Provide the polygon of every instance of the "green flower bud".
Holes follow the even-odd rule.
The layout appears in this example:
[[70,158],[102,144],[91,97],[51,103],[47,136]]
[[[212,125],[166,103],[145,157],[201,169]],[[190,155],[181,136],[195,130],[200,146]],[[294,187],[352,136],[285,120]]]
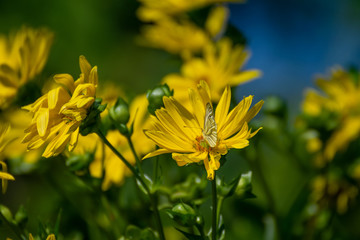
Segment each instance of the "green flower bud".
[[169,86],[166,84],[155,87],[154,89],[150,90],[147,91],[147,96],[146,94],[149,104],[148,109],[149,113],[153,114],[154,115],[156,110],[162,108],[160,107],[164,107],[163,101],[163,97],[166,96],[172,96],[173,94],[173,90],[170,90]]
[[93,159],[93,157],[94,157],[92,153],[86,152],[85,154],[73,155],[66,159],[66,166],[72,171],[78,171],[82,170],[87,169],[88,166]]
[[172,209],[168,211],[169,216],[173,219],[178,223],[183,226],[192,226],[198,222],[200,221],[201,223],[201,219],[198,219],[198,217],[195,211],[192,207],[187,204],[183,203],[178,203],[180,204],[176,204]]
[[86,118],[81,122],[80,127],[80,134],[84,136],[85,136],[91,133],[96,132],[99,127],[100,123],[100,113],[104,111],[106,108],[106,104],[102,105],[101,106],[102,99],[100,98],[96,98],[93,104],[90,108]]
[[110,108],[109,112],[109,116],[110,116],[112,120],[120,124],[126,124],[129,120],[130,117],[129,108],[128,104],[121,98],[119,97],[116,102],[114,106]]
[[256,196],[252,193],[252,182],[251,184],[252,178],[252,173],[250,170],[248,173],[242,174],[238,184],[235,190],[235,194],[239,196],[239,197],[243,199],[248,198],[252,198]]
[[277,96],[272,95],[267,97],[264,102],[265,102],[262,112],[280,117],[282,117],[286,116],[286,109],[287,109],[285,101],[281,98]]
[[16,211],[15,218],[15,222],[16,222],[18,226],[22,227],[26,227],[25,226],[28,220],[28,217],[25,209],[23,205],[22,204],[17,212]]

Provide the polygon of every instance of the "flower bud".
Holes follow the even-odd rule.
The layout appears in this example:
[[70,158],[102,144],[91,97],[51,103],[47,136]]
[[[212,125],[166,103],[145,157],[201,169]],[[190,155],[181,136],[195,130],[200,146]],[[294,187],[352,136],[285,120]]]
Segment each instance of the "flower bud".
[[130,117],[129,108],[128,104],[121,98],[119,97],[116,102],[114,106],[110,108],[109,112],[109,116],[110,116],[112,120],[120,124],[126,124],[129,120]]
[[163,97],[166,96],[172,96],[173,94],[173,90],[170,90],[169,86],[166,84],[158,86],[151,90],[148,90],[147,93],[146,97],[147,97],[149,103],[148,108],[149,113],[153,114],[154,115],[156,110],[162,108],[160,107],[164,107],[163,101]]
[[263,108],[263,112],[268,114],[277,116],[282,117],[286,116],[286,109],[287,109],[285,101],[281,98],[277,96],[273,95],[270,96],[269,96],[265,99],[265,103]]
[[193,225],[198,223],[200,220],[197,215],[195,211],[192,207],[187,204],[183,203],[178,203],[180,204],[176,204],[172,209],[168,211],[169,216],[173,219],[178,223],[183,226],[193,226]]
[[94,102],[90,108],[86,118],[81,122],[80,129],[80,134],[84,136],[85,136],[91,133],[96,132],[99,127],[100,121],[100,113],[104,111],[106,108],[106,104],[102,105],[101,106],[102,99],[100,98],[96,98]]
[[92,153],[86,152],[85,154],[73,155],[70,156],[66,161],[66,166],[72,171],[80,171],[86,169],[87,169],[88,166],[93,159],[93,157],[94,157]]
[[14,219],[18,226],[25,227],[26,224],[28,220],[28,217],[25,209],[23,205],[21,205],[19,209],[16,213],[15,215],[15,219]]
[[238,184],[235,190],[235,194],[239,196],[239,197],[243,199],[248,198],[252,198],[256,196],[252,193],[252,182],[251,184],[252,178],[252,173],[250,170],[248,173],[242,174]]

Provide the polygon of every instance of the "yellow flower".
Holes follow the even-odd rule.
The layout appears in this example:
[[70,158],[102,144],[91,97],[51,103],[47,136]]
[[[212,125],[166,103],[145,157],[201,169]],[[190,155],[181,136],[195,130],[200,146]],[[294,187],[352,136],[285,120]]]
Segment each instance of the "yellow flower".
[[2,118],[0,124],[8,124],[11,126],[8,133],[5,137],[5,142],[9,142],[3,152],[3,156],[8,159],[17,159],[21,158],[23,162],[28,163],[33,163],[39,160],[41,155],[41,149],[35,150],[27,153],[27,149],[26,145],[21,143],[22,138],[24,134],[24,129],[26,129],[31,122],[31,117],[26,110],[19,109],[7,109],[5,113],[1,116]]
[[353,184],[343,180],[331,175],[317,175],[312,181],[311,189],[312,191],[310,197],[311,200],[322,206],[327,206],[335,208],[339,214],[343,214],[349,209],[350,202],[354,201],[358,194],[358,188]]
[[0,108],[4,108],[8,106],[16,95],[17,91],[23,84],[32,79],[41,72],[47,60],[51,44],[52,44],[53,34],[46,29],[34,29],[23,27],[21,30],[9,38],[5,36],[0,36]]
[[220,100],[221,94],[227,85],[236,86],[242,84],[260,76],[262,72],[255,70],[239,71],[243,66],[249,57],[249,53],[245,51],[243,46],[236,45],[232,46],[231,40],[227,38],[223,38],[215,45],[210,43],[204,47],[203,58],[193,58],[183,64],[181,71],[181,75],[177,74],[171,74],[166,76],[163,80],[163,82],[168,84],[170,88],[175,89],[174,98],[181,102],[187,101],[187,89],[196,87],[199,82],[203,80],[207,82],[211,90],[212,100],[216,102]]
[[148,0],[138,0],[141,2],[142,6],[138,9],[137,14],[139,18],[143,21],[152,21],[161,20],[165,17],[176,15],[196,9],[204,7],[211,4],[229,2],[236,2],[240,3],[245,1],[243,0],[191,0],[193,1],[185,0],[164,0],[160,1]]
[[79,78],[75,82],[71,75],[67,74],[59,74],[54,76],[54,80],[61,86],[51,90],[32,104],[22,107],[34,114],[30,125],[25,131],[26,134],[22,141],[24,143],[28,143],[27,148],[30,150],[39,148],[47,144],[43,156],[47,158],[60,154],[69,144],[68,148],[70,152],[76,145],[79,133],[79,127],[81,123],[86,117],[89,109],[95,99],[95,95],[98,79],[96,66],[92,68],[84,56],[80,56],[80,63],[81,73]]
[[[95,152],[94,161],[90,164],[89,168],[91,176],[98,178],[101,178],[103,173],[103,158],[104,160],[105,176],[102,184],[102,188],[104,191],[110,188],[111,184],[120,185],[124,182],[125,177],[130,175],[132,173],[115,154],[106,146],[102,143],[96,134],[91,134],[85,137],[80,136],[78,146],[73,152],[77,154],[82,154],[86,152]],[[147,111],[147,100],[145,94],[134,98],[129,107],[130,113],[129,125],[134,122],[134,131],[132,137],[133,144],[138,156],[142,156],[147,153],[153,150],[155,147],[154,143],[144,135],[143,128],[148,128],[150,123]],[[126,138],[117,131],[108,131],[106,137],[112,145],[116,147],[121,153],[131,164],[135,164],[135,158],[129,146]]]
[[163,49],[173,54],[179,54],[185,59],[189,58],[195,52],[199,52],[206,43],[210,40],[207,34],[202,29],[198,27],[194,24],[187,20],[176,21],[170,18],[164,18],[164,19],[155,23],[151,25],[147,25],[142,28],[142,34],[145,41],[144,45],[150,46],[151,47]]
[[221,155],[227,154],[229,148],[241,149],[249,145],[248,139],[254,136],[260,129],[254,132],[248,129],[248,123],[259,111],[263,104],[263,101],[258,102],[254,107],[249,110],[253,97],[251,96],[245,98],[232,110],[228,113],[230,105],[231,95],[230,86],[226,87],[216,108],[215,115],[212,113],[211,96],[209,87],[205,81],[201,81],[197,88],[197,92],[189,88],[189,98],[191,102],[192,111],[185,108],[177,100],[172,97],[164,97],[164,108],[156,111],[156,117],[153,117],[153,128],[150,130],[145,130],[145,134],[157,144],[161,148],[143,157],[147,158],[166,153],[172,153],[172,157],[180,167],[192,163],[203,161],[207,172],[207,176],[209,180],[213,180],[215,172],[220,166],[220,161]]
[[[10,180],[15,180],[15,179],[12,175],[7,172],[7,166],[5,162],[1,160],[0,161],[1,170],[0,173],[0,178],[2,181],[2,193],[5,193],[7,189],[7,181]],[[9,130],[9,125],[3,124],[1,124],[0,127],[0,155],[3,152],[7,144],[6,140],[5,142],[5,137],[7,134]]]
[[308,90],[303,105],[303,110],[305,114],[315,117],[320,115],[324,111],[330,112],[338,116],[340,123],[328,140],[325,145],[323,156],[326,161],[331,161],[337,152],[346,148],[350,142],[360,136],[360,113],[359,109],[360,101],[360,87],[358,83],[359,79],[355,80],[353,76],[338,67],[332,70],[332,74],[329,80],[320,76],[317,80],[316,83],[323,92],[318,92],[314,90]]

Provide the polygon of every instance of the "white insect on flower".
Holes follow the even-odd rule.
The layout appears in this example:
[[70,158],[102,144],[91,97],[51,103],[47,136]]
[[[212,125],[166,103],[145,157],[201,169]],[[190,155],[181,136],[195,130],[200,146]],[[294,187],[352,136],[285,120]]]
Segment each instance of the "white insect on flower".
[[210,103],[207,103],[206,106],[205,118],[204,123],[204,128],[202,132],[202,134],[204,138],[209,145],[211,147],[215,147],[217,142],[217,125],[214,118],[213,109]]

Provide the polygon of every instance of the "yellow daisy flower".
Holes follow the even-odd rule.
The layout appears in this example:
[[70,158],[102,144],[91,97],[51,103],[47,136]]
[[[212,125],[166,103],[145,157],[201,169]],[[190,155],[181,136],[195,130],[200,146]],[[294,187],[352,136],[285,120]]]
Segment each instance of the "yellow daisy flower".
[[158,48],[163,49],[173,54],[180,54],[182,58],[186,59],[192,56],[192,54],[201,51],[202,47],[210,41],[209,37],[206,32],[201,29],[191,22],[187,20],[176,21],[170,18],[164,18],[164,19],[151,25],[147,25],[142,28],[142,35],[145,40],[143,44],[150,47]]
[[34,29],[23,27],[22,29],[12,36],[8,38],[5,36],[0,35],[0,108],[4,108],[8,106],[16,95],[17,92],[20,86],[32,79],[41,72],[47,60],[53,37],[53,34],[46,29]]
[[[1,160],[0,161],[1,170],[0,173],[0,178],[2,181],[2,193],[5,193],[7,189],[7,181],[10,180],[15,180],[15,179],[12,175],[7,172],[7,166],[5,162]],[[0,127],[0,154],[2,155],[3,152],[8,142],[5,139],[5,138],[9,131],[9,125],[5,124],[1,124]]]
[[139,0],[142,4],[140,8],[138,9],[137,14],[139,18],[143,21],[152,21],[161,20],[165,17],[171,16],[186,12],[213,4],[218,3],[224,3],[228,2],[241,3],[245,0],[191,0],[193,1],[185,0],[164,0],[160,1],[148,0]]
[[234,86],[247,82],[260,76],[261,72],[258,70],[252,70],[240,71],[240,70],[246,62],[249,56],[249,52],[244,50],[244,47],[237,45],[233,46],[231,40],[227,38],[220,39],[216,44],[210,43],[204,47],[203,58],[193,58],[186,62],[184,64],[181,69],[181,74],[168,74],[163,80],[163,82],[168,84],[170,88],[175,90],[174,96],[179,102],[187,101],[187,89],[196,87],[199,82],[203,80],[207,82],[211,90],[212,100],[216,102],[220,100],[221,94],[227,85]]
[[75,147],[78,139],[79,131],[79,127],[81,123],[87,116],[88,110],[95,100],[95,94],[98,81],[97,69],[96,65],[93,69],[84,56],[80,56],[80,65],[81,73],[79,78],[75,82],[71,75],[67,74],[59,74],[54,76],[54,80],[61,86],[51,90],[32,104],[22,107],[34,114],[30,125],[25,131],[26,134],[22,141],[24,143],[28,143],[27,148],[30,150],[39,148],[47,144],[43,156],[47,158],[58,155],[65,150],[67,144],[70,151]]
[[360,112],[358,109],[360,102],[360,90],[359,79],[355,80],[354,77],[339,67],[335,67],[329,80],[323,77],[319,77],[316,82],[318,86],[323,92],[319,92],[311,89],[307,91],[302,107],[305,114],[316,117],[320,115],[325,110],[336,114],[340,120],[340,124],[331,135],[329,140],[324,145],[324,149],[323,156],[326,161],[332,160],[336,153],[340,150],[346,148],[349,143],[360,135]]
[[253,97],[249,96],[245,98],[232,110],[228,113],[230,105],[231,95],[230,86],[226,87],[216,108],[215,114],[213,114],[210,89],[205,81],[201,81],[197,88],[197,92],[189,88],[189,98],[192,106],[192,110],[188,110],[173,97],[164,97],[164,108],[156,111],[156,117],[153,117],[153,128],[145,131],[146,136],[153,140],[161,148],[143,157],[147,158],[166,153],[172,153],[172,157],[180,167],[192,163],[203,161],[207,172],[207,176],[209,180],[213,180],[215,172],[220,166],[220,161],[221,156],[226,154],[230,148],[240,149],[249,145],[249,139],[255,135],[260,129],[252,132],[248,128],[248,123],[259,111],[263,104],[262,100],[249,110]]

